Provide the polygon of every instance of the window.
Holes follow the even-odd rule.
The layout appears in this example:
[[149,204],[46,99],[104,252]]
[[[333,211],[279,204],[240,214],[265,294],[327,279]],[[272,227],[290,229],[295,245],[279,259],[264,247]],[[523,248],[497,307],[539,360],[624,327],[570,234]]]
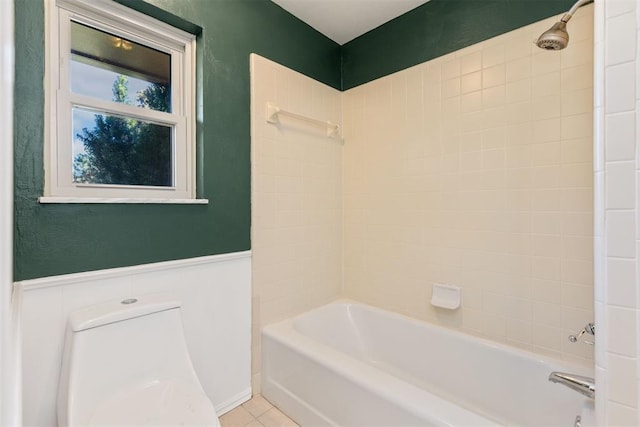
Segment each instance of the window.
[[40,202],[179,202],[198,203],[195,199],[195,96],[195,36],[113,2],[104,0],[45,0],[48,7],[49,25],[47,36],[48,122],[45,147],[46,171],[45,195]]

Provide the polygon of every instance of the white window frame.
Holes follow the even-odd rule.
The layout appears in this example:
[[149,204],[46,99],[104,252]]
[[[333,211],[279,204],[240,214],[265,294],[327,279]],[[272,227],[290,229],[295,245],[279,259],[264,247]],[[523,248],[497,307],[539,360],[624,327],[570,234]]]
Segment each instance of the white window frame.
[[[196,199],[195,178],[195,59],[196,37],[191,34],[109,0],[44,0],[47,17],[45,83],[45,181],[44,196],[39,198],[41,203],[207,203],[207,199]],[[102,112],[130,117],[149,122],[171,126],[173,130],[173,187],[163,187],[73,183],[72,146],[72,107],[87,108]],[[101,100],[72,92],[69,81],[70,47],[70,26],[71,20],[104,31],[169,54],[171,58],[171,113],[164,112]]]

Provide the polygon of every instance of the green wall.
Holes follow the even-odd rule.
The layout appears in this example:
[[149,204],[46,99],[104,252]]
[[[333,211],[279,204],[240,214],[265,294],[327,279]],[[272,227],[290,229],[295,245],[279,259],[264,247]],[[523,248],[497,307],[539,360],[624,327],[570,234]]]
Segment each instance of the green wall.
[[343,45],[342,50],[342,89],[346,90],[381,77],[457,50],[551,16],[565,12],[573,5],[574,0],[432,0],[423,5]]
[[249,54],[255,52],[336,88],[340,87],[340,46],[267,0],[149,0],[149,4],[129,0],[121,2],[174,21],[180,26],[186,22],[193,24],[187,30],[199,27],[203,30],[198,38],[204,121],[199,124],[198,159],[198,196],[208,198],[210,205],[124,205],[38,204],[37,199],[43,192],[43,123],[44,21],[43,0],[16,0],[15,166],[15,279],[20,280],[83,271],[246,250],[250,249],[250,99]]
[[36,201],[43,191],[43,129],[44,23],[43,0],[16,0],[15,173],[15,279],[20,280],[76,272],[239,251],[250,249],[250,102],[249,53],[257,53],[335,88],[347,89],[566,10],[572,5],[571,0],[434,0],[368,33],[341,47],[267,0],[116,0],[122,3],[189,31],[198,33],[199,88],[202,92],[203,123],[198,123],[198,196],[210,199],[210,205],[41,205]]

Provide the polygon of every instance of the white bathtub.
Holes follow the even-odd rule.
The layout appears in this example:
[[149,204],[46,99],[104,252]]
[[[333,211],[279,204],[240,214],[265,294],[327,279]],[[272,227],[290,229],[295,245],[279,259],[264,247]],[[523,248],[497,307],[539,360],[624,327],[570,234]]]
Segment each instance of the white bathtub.
[[590,370],[449,330],[361,304],[341,300],[288,320],[264,328],[262,335],[262,394],[303,426],[451,426],[509,425],[522,426],[573,426],[576,416],[582,413],[583,418],[592,417],[593,402],[564,386],[547,382],[548,373],[559,370],[593,377]]

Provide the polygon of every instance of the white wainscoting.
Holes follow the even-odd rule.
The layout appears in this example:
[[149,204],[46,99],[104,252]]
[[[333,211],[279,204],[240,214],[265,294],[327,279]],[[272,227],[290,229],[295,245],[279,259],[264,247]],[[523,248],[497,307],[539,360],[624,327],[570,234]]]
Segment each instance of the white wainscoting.
[[220,415],[250,398],[251,336],[251,252],[246,252],[203,257],[43,278],[14,283],[16,295],[20,299],[22,339],[23,421],[25,426],[56,426],[56,400],[67,315],[75,309],[104,301],[160,292],[170,294],[181,300],[186,340],[195,369],[205,391]]

